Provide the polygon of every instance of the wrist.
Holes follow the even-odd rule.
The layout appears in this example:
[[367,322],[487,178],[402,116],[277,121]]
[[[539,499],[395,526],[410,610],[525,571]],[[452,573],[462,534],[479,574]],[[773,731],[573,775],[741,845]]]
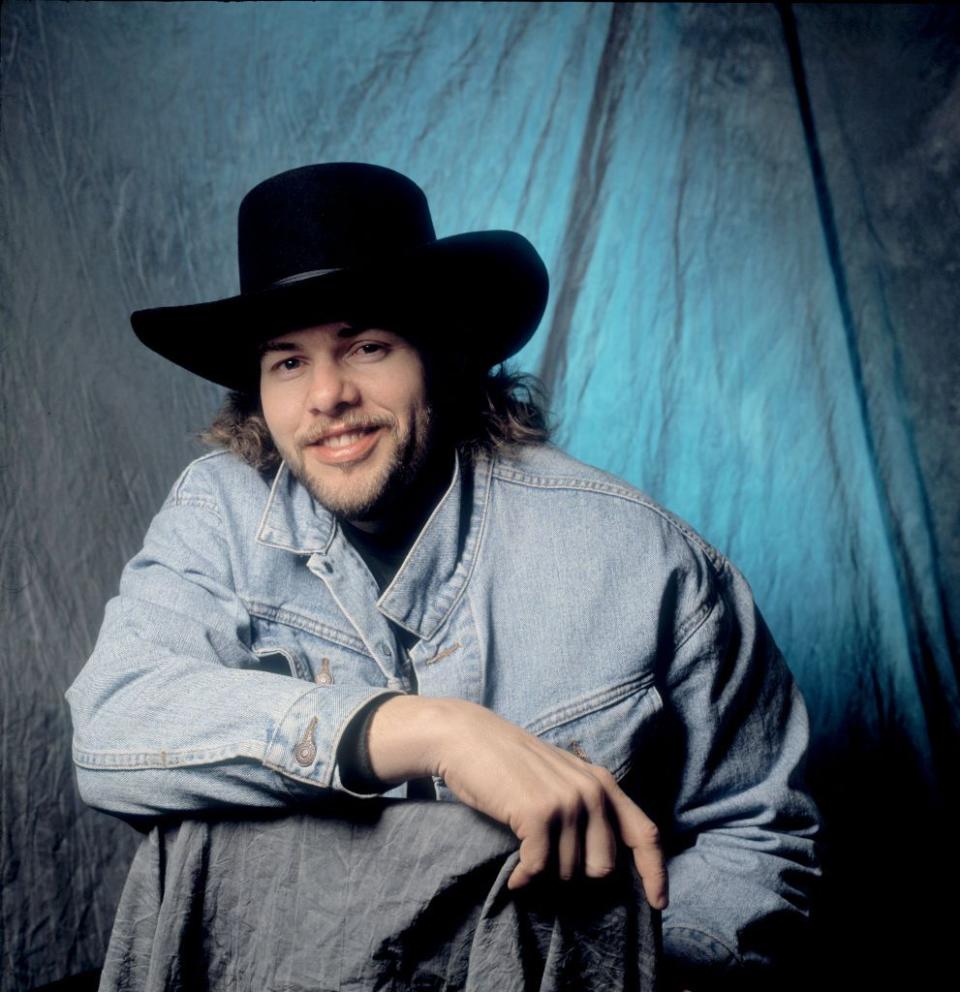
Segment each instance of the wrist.
[[372,768],[369,752],[369,739],[370,727],[378,709],[399,693],[377,696],[357,712],[342,733],[337,750],[336,759],[341,784],[345,790],[356,795],[373,795],[386,791],[390,786],[378,778]]
[[408,695],[399,695],[388,700],[379,707],[371,720],[368,733],[368,750],[370,766],[378,778],[391,786],[414,778],[438,775],[451,726],[455,723],[451,712],[460,701]]

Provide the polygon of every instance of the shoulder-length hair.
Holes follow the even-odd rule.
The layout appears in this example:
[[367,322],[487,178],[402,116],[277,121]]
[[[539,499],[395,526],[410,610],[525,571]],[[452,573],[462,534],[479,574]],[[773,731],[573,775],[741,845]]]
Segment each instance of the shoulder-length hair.
[[[435,416],[443,418],[442,428],[464,456],[473,457],[481,452],[491,454],[505,446],[542,443],[550,440],[551,432],[544,385],[531,374],[516,372],[503,365],[474,379],[458,379],[456,387],[435,398]],[[276,468],[281,460],[263,416],[258,391],[230,391],[213,421],[199,436],[204,443],[231,451],[257,470],[264,471]]]

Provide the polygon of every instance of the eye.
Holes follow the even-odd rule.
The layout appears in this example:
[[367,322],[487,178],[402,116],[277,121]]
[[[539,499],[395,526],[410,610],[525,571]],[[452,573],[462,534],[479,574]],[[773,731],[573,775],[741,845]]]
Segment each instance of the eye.
[[288,356],[273,363],[270,367],[270,371],[278,375],[288,375],[298,370],[303,363],[303,359]]
[[374,360],[383,357],[388,351],[388,346],[382,342],[368,340],[357,343],[351,351],[351,356],[359,358],[361,360]]

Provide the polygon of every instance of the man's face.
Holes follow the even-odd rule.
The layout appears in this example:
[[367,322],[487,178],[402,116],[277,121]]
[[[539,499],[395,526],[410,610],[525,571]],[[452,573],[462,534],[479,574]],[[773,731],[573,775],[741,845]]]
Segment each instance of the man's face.
[[427,398],[424,366],[419,354],[407,340],[385,329],[355,328],[339,321],[282,335],[265,344],[261,360],[260,394],[264,417],[276,446],[291,470],[317,501],[332,512],[351,521],[379,520],[422,470],[431,446],[431,410]]

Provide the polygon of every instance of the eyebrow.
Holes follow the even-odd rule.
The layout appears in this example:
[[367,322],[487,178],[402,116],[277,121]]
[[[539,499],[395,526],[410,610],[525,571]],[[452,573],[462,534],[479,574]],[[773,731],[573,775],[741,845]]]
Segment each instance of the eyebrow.
[[[259,345],[257,351],[257,357],[261,358],[270,352],[287,352],[299,350],[299,346],[295,342],[283,340],[281,336],[270,340]],[[368,329],[364,326],[347,325],[337,331],[337,337],[343,339],[354,337]]]

